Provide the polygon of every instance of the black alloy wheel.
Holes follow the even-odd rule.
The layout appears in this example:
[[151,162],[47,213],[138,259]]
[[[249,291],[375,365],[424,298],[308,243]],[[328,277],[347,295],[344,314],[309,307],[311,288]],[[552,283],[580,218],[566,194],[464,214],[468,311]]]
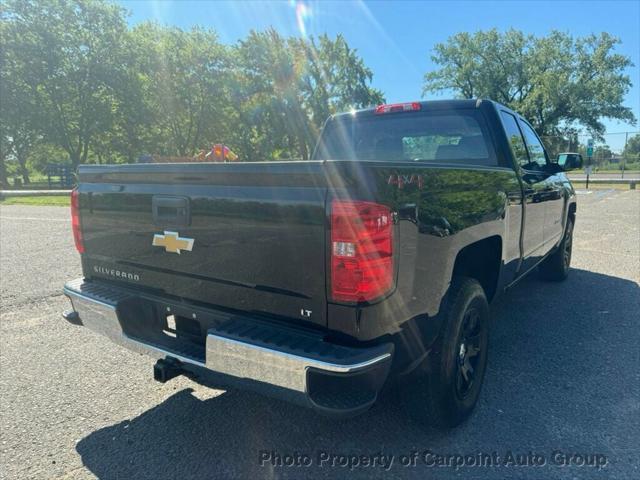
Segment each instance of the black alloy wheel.
[[477,308],[473,307],[466,311],[463,321],[463,324],[457,349],[458,355],[457,362],[456,385],[456,394],[460,400],[464,399],[469,393],[474,386],[478,370],[481,350],[483,349],[481,332],[480,331],[480,313]]

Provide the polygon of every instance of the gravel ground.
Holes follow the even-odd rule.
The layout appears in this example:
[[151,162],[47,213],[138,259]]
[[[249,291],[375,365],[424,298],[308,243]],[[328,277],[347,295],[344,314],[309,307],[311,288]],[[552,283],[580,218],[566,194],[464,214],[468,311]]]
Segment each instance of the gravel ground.
[[[580,192],[573,264],[569,280],[561,284],[544,283],[534,278],[525,280],[492,307],[494,319],[488,370],[479,406],[468,422],[447,434],[424,431],[409,422],[390,396],[365,415],[345,421],[328,420],[307,410],[242,391],[209,390],[181,377],[163,385],[152,381],[152,361],[108,343],[96,334],[63,322],[59,313],[69,305],[60,292],[64,282],[81,274],[66,207],[0,206],[1,301],[0,330],[0,472],[2,478],[304,478],[344,476],[363,477],[470,478],[640,478],[638,438],[640,431],[640,327],[640,191],[606,191]],[[422,453],[428,450],[436,454],[498,454],[499,466],[435,466],[426,466]],[[342,466],[320,461],[328,455],[394,456],[388,472],[379,466]],[[297,452],[308,466],[278,466],[277,459]],[[530,461],[528,466],[505,466],[509,453]],[[607,465],[598,467],[575,465],[578,454]],[[402,466],[403,459],[414,451],[420,453],[415,466]],[[274,460],[260,465],[261,454]],[[575,464],[560,466],[569,457]]]

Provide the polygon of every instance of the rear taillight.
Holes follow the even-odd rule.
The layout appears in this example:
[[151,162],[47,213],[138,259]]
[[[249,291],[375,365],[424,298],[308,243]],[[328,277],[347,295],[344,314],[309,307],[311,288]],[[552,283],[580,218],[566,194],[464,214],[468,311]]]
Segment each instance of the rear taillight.
[[80,212],[79,195],[78,191],[74,189],[71,194],[71,209],[72,227],[75,245],[79,253],[85,253],[84,245],[80,222]]
[[391,210],[386,206],[370,202],[333,200],[332,204],[331,217],[331,296],[334,301],[345,302],[364,302],[371,301],[383,296],[391,290],[394,278],[393,255],[393,228]]
[[417,111],[421,110],[421,104],[418,102],[406,102],[408,103],[386,104],[377,106],[375,110],[375,114],[382,114],[400,112],[413,111]]

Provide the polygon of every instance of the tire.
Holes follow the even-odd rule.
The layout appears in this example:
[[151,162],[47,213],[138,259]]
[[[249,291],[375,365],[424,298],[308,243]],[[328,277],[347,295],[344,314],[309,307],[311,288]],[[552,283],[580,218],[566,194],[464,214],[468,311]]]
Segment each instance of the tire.
[[545,280],[552,281],[562,281],[566,279],[568,275],[570,266],[572,251],[572,241],[574,224],[573,219],[569,216],[567,223],[564,236],[561,242],[554,253],[549,256],[540,264],[539,269],[540,277]]
[[420,425],[442,429],[451,428],[460,424],[471,414],[478,400],[486,367],[488,344],[489,310],[485,292],[477,280],[465,277],[458,277],[453,280],[442,309],[439,315],[444,315],[442,329],[424,364],[414,370],[400,385],[401,400],[408,415]]

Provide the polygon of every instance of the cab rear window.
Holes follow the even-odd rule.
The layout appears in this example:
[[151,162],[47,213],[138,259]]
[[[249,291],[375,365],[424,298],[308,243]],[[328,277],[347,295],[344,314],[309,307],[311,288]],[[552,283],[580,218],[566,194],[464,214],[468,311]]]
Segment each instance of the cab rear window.
[[490,166],[497,165],[496,156],[489,138],[484,118],[479,112],[472,110],[460,110],[443,112],[414,112],[369,116],[362,118],[346,116],[335,117],[326,126],[315,158],[339,160],[423,162],[470,164]]

